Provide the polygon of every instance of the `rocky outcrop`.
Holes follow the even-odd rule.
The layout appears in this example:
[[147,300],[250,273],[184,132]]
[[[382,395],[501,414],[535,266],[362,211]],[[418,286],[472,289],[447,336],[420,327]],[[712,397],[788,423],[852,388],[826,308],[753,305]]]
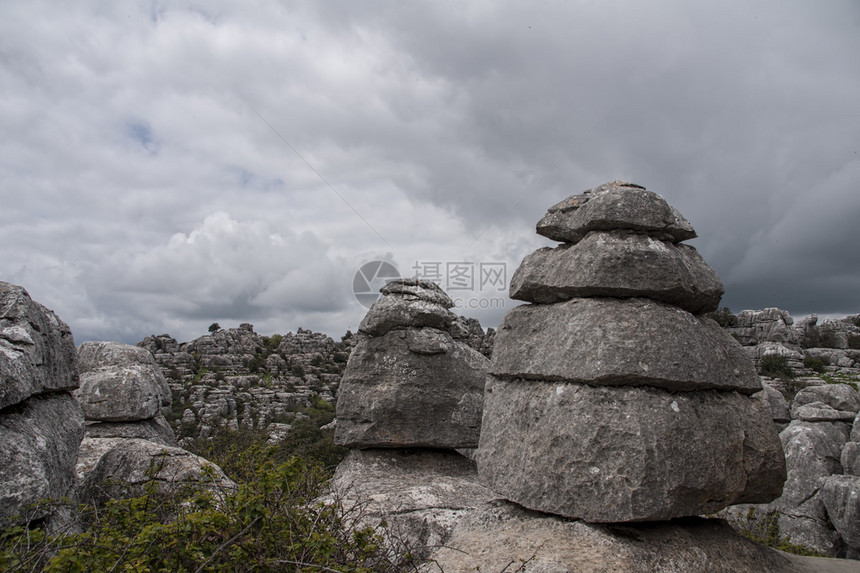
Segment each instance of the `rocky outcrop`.
[[105,501],[112,498],[132,497],[143,494],[144,486],[154,483],[162,492],[174,491],[182,487],[204,487],[219,495],[224,495],[236,489],[236,484],[226,476],[218,466],[181,448],[164,445],[143,438],[96,438],[87,436],[81,442],[76,470],[78,474],[80,497],[88,501]]
[[[726,510],[723,514],[738,529],[758,534],[777,531],[781,538],[798,545],[802,545],[828,556],[860,558],[860,548],[857,544],[856,525],[852,520],[857,513],[856,481],[860,468],[857,458],[860,453],[860,430],[853,434],[852,424],[857,427],[860,394],[847,384],[823,384],[802,389],[792,400],[790,410],[791,422],[779,433],[786,459],[787,477],[782,495],[769,504],[741,505]],[[778,420],[774,409],[774,421],[782,425],[784,411],[780,408]]]
[[76,353],[72,335],[68,327],[51,311],[31,299],[26,289],[0,281],[0,461],[0,524],[10,521],[21,523],[50,517],[50,510],[45,507],[33,507],[38,501],[62,498],[70,494],[74,483],[74,474],[78,445],[82,438],[84,421],[80,407],[68,392],[78,386]]
[[82,408],[87,422],[87,435],[93,437],[118,437],[152,439],[170,446],[176,446],[175,438],[162,413],[162,407],[167,408],[173,403],[170,389],[159,367],[150,353],[141,348],[115,342],[85,342],[78,350],[81,386],[74,393]]
[[657,195],[635,185],[614,182],[571,197],[553,207],[538,225],[538,233],[563,242],[554,255],[544,250],[527,259],[515,275],[516,292],[533,303],[510,310],[498,330],[485,400],[481,440],[476,456],[479,474],[488,486],[513,502],[534,510],[595,522],[662,520],[713,512],[737,502],[771,500],[779,495],[785,475],[784,461],[767,402],[749,396],[763,388],[742,347],[712,320],[690,313],[716,310],[722,290],[719,280],[692,248],[674,244],[695,235],[689,223]]
[[364,336],[355,347],[341,381],[337,405],[336,443],[350,447],[424,447],[454,449],[476,447],[480,430],[482,395],[488,359],[461,341],[455,340],[447,330],[457,319],[449,310],[454,302],[433,282],[403,279],[390,283],[381,290],[383,296],[370,309],[359,327]]
[[560,573],[569,571],[650,573],[655,572],[726,571],[787,572],[818,571],[819,562],[800,565],[793,557],[762,546],[737,535],[724,521],[693,518],[644,524],[600,525],[533,512],[503,501],[496,501],[485,505],[472,512],[457,525],[445,545],[432,555],[432,560],[421,571],[461,572],[517,570],[545,573]]
[[172,401],[170,389],[151,353],[142,348],[114,342],[86,342],[78,350],[81,384],[75,394],[82,406],[87,423],[86,435],[80,444],[76,469],[78,480],[78,497],[89,502],[101,502],[111,498],[134,496],[142,494],[144,485],[154,483],[164,491],[184,486],[205,487],[220,493],[235,488],[235,484],[214,464],[178,447],[172,430],[162,414],[162,407],[169,407]]

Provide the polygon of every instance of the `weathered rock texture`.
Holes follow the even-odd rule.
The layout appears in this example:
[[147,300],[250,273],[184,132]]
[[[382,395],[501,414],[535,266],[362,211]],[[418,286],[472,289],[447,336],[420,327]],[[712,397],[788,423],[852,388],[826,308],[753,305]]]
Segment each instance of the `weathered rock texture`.
[[674,243],[696,236],[689,223],[659,196],[636,185],[614,182],[571,197],[552,207],[538,225],[538,232],[566,244],[528,256],[514,278],[511,290],[533,303],[509,311],[498,330],[484,406],[483,428],[476,458],[481,478],[495,491],[526,508],[594,522],[661,520],[710,513],[735,503],[772,500],[780,494],[785,475],[784,461],[767,400],[749,397],[763,388],[743,348],[713,320],[692,314],[716,310],[723,289],[717,277],[692,248]]
[[616,181],[605,184],[577,195],[573,195],[552,206],[537,225],[537,233],[560,242],[575,243],[584,238],[589,231],[609,231],[619,229],[635,230],[660,239],[677,242],[697,237],[689,222],[685,219],[660,196],[638,185]]
[[50,509],[30,507],[42,500],[62,498],[70,493],[74,483],[74,470],[78,446],[83,434],[84,421],[80,407],[68,392],[78,386],[76,354],[73,338],[69,328],[51,311],[31,299],[25,289],[0,281],[0,527],[10,520],[21,523],[50,517]]
[[444,545],[459,520],[483,503],[495,498],[495,494],[479,483],[474,462],[452,451],[412,449],[353,449],[339,466],[331,483],[329,497],[338,499],[355,521],[351,525],[359,528],[372,527],[383,533],[390,550],[400,554],[409,553],[419,559],[427,558],[434,548]]
[[[694,571],[737,571],[785,573],[821,571],[820,567],[830,565],[829,560],[820,559],[808,561],[761,546],[738,535],[723,520],[694,518],[645,524],[597,525],[533,512],[503,501],[486,504],[472,512],[455,527],[445,545],[432,554],[431,561],[421,569],[427,573],[436,571],[457,572],[518,570],[539,573],[560,573],[576,571],[600,572],[683,573]],[[855,571],[835,563],[834,571]]]
[[709,514],[733,503],[773,496],[773,483],[781,483],[785,474],[780,443],[764,404],[733,392],[668,392],[659,388],[607,387],[533,381],[493,381],[488,382],[484,407],[497,415],[485,417],[482,432],[490,438],[482,439],[477,459],[483,477],[489,484],[501,484],[500,493],[531,509],[599,522],[669,519],[681,515]]
[[733,390],[748,394],[760,391],[762,386],[754,367],[735,340],[710,319],[695,316],[671,306],[643,298],[621,300],[602,298],[579,298],[555,304],[518,306],[507,314],[496,338],[495,355],[490,372],[502,380],[516,378],[573,382],[597,385],[655,386],[675,391],[718,389]]
[[576,297],[600,296],[623,297],[643,296],[669,303],[694,313],[715,309],[723,293],[723,286],[714,270],[709,267],[693,247],[663,241],[629,231],[592,232],[575,244],[541,249],[527,256],[512,277],[510,289],[510,298],[538,303],[552,303]]
[[338,396],[335,442],[349,447],[395,447],[468,448],[477,446],[480,429],[484,380],[488,362],[486,357],[450,334],[447,328],[455,323],[456,316],[448,310],[454,304],[436,284],[425,281],[403,279],[391,283],[382,289],[383,297],[370,308],[359,329],[363,334],[351,355],[342,379]]
[[235,489],[236,485],[223,472],[218,466],[181,448],[162,445],[149,440],[138,438],[97,438],[85,437],[81,443],[76,471],[79,479],[79,497],[87,501],[140,495],[145,485],[153,482],[164,491],[170,491],[183,486],[205,487],[219,494],[225,494]]
[[73,390],[78,387],[78,378],[75,346],[70,328],[52,312],[31,299],[24,288],[0,281],[0,409],[22,402],[31,396],[49,392]]
[[[860,433],[854,434],[851,426],[860,427],[857,423],[860,395],[848,384],[824,384],[804,388],[793,397],[790,410],[791,423],[784,426],[785,406],[773,411],[774,420],[783,428],[779,436],[784,448],[788,476],[781,496],[767,504],[741,505],[729,508],[722,513],[734,527],[760,535],[777,532],[779,537],[794,544],[802,545],[828,556],[860,558],[856,521],[858,513],[857,478],[860,472]],[[768,388],[769,395],[780,393]]]

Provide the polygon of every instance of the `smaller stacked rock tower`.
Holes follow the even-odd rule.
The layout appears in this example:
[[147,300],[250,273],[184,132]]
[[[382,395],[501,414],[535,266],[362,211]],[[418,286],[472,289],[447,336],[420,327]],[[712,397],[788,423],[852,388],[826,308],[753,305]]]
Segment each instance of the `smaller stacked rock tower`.
[[763,389],[752,363],[738,343],[704,314],[716,309],[724,289],[718,277],[693,247],[679,243],[696,236],[689,222],[658,195],[632,183],[612,182],[570,197],[553,206],[537,226],[538,233],[563,244],[541,249],[527,256],[511,280],[510,297],[531,303],[510,310],[498,331],[486,389],[482,431],[477,457],[479,476],[495,491],[526,508],[594,522],[652,521],[712,513],[732,504],[769,501],[780,495],[786,471],[781,446],[765,402],[750,396]]
[[433,282],[401,278],[380,289],[383,295],[372,307],[358,328],[361,338],[352,353],[340,384],[336,409],[337,419],[335,443],[353,448],[476,448],[480,432],[482,399],[488,359],[449,333],[457,318],[450,310],[454,302]]

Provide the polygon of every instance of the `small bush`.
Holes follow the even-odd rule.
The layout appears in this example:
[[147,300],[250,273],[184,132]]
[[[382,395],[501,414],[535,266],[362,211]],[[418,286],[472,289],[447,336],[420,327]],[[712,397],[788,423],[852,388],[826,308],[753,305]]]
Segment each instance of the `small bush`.
[[710,313],[704,315],[715,320],[722,328],[736,327],[738,324],[738,317],[732,313],[729,307],[722,307],[722,308]]
[[762,356],[760,366],[760,374],[774,378],[794,378],[794,373],[788,362],[788,358],[780,355],[773,354]]
[[809,356],[804,358],[804,367],[811,369],[819,374],[825,372],[827,364],[828,364],[826,360],[820,358],[810,357]]
[[848,345],[849,349],[860,350],[860,335],[848,335]]
[[370,529],[355,529],[349,526],[359,517],[336,502],[324,504],[316,501],[325,489],[328,473],[295,457],[278,464],[268,451],[255,446],[237,454],[236,465],[242,464],[244,481],[235,492],[219,495],[206,488],[167,495],[152,481],[140,496],[128,499],[114,499],[99,507],[87,506],[75,509],[77,522],[87,528],[81,533],[48,534],[38,527],[15,526],[0,531],[0,571],[86,572],[93,571],[202,571],[221,572],[280,571],[318,571],[389,572],[400,571],[408,556],[394,554],[386,547],[380,534]]

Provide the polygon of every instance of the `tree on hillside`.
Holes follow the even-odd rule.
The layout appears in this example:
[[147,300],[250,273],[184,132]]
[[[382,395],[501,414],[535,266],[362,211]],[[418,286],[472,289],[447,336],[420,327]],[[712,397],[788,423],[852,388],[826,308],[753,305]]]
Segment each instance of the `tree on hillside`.
[[211,333],[221,330],[221,329],[220,325],[216,322],[214,323],[213,323],[208,327],[208,331]]

